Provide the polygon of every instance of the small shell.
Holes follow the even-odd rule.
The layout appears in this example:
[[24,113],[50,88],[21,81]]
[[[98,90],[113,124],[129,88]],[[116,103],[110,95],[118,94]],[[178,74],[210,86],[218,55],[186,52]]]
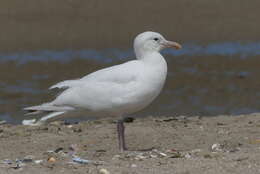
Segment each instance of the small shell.
[[53,157],[49,157],[47,161],[50,162],[56,162],[56,159]]

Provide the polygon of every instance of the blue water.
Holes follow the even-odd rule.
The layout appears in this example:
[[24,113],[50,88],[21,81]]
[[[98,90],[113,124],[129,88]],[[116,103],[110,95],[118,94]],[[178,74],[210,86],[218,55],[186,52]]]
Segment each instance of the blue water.
[[24,81],[18,81],[18,84],[20,85],[11,85],[1,82],[0,81],[0,85],[1,91],[7,92],[20,93],[28,93],[37,94],[42,93],[42,90],[37,89],[34,85],[35,84]]
[[[189,82],[184,85],[181,82],[173,88],[165,88],[162,93],[164,99],[159,101],[159,106],[154,107],[149,114],[158,113],[166,113],[170,114],[174,111],[185,114],[187,113],[193,115],[199,113],[207,115],[221,114],[225,113],[230,114],[239,114],[256,112],[260,112],[260,93],[258,90],[257,83],[246,84],[241,86],[240,82],[236,82],[237,78],[246,79],[255,78],[258,72],[258,67],[251,68],[250,65],[234,68],[230,67],[223,69],[216,69],[212,66],[204,72],[201,67],[189,63],[190,57],[176,66],[176,68],[169,68],[167,83],[175,83],[176,79],[184,77],[183,74],[200,79],[202,76],[205,80],[216,79],[221,80],[226,79],[223,93],[219,93],[213,96],[218,96],[218,94],[224,99],[223,103],[219,102],[204,103],[216,99],[210,95],[215,92],[214,83],[210,86],[205,85],[203,81],[200,81],[201,87],[196,86],[197,81]],[[134,58],[135,57],[132,49],[116,49],[97,50],[90,49],[82,50],[45,50],[25,52],[5,53],[0,53],[0,64],[4,64],[8,62],[14,62],[18,65],[23,65],[32,62],[57,62],[66,64],[75,59],[92,60],[100,64],[110,64],[116,62],[123,62]],[[29,71],[29,78],[21,79],[18,75],[14,82],[8,80],[8,75],[5,80],[0,81],[0,93],[8,95],[19,94],[17,98],[8,97],[0,98],[0,118],[16,124],[18,120],[22,118],[21,108],[28,106],[29,101],[33,103],[47,102],[40,99],[36,96],[48,95],[48,90],[39,86],[39,80],[42,82],[52,78],[53,74],[44,74],[47,70],[40,74],[35,75]],[[223,42],[204,45],[193,43],[184,43],[181,50],[168,49],[163,51],[163,55],[177,56],[188,56],[186,57],[201,56],[206,57],[208,61],[197,61],[200,65],[208,63],[217,56],[228,57],[233,56],[231,61],[245,63],[245,60],[252,60],[251,57],[260,56],[260,42]],[[240,100],[236,94],[243,94],[245,98],[249,103],[245,102],[239,105],[235,102]],[[223,62],[217,62],[216,65],[220,65],[225,64],[225,58]],[[54,79],[53,81],[57,82],[61,79]],[[216,80],[215,84],[222,84]],[[11,105],[15,105],[15,107],[7,107]],[[15,66],[15,69],[19,69],[20,67]],[[169,62],[169,66],[174,65]],[[31,98],[27,96],[34,95]]]
[[[31,61],[37,61],[44,62],[53,61],[57,61],[66,63],[75,58],[86,59],[92,60],[99,61],[103,63],[110,63],[114,61],[122,60],[126,60],[134,57],[133,49],[123,50],[112,48],[111,49],[99,50],[88,49],[84,50],[61,50],[63,51],[46,50],[26,52],[12,53],[0,53],[0,63],[3,63],[7,61],[14,61],[20,64],[24,64]],[[249,42],[245,43],[235,42],[225,42],[221,43],[215,43],[207,45],[201,45],[194,43],[183,43],[183,49],[179,50],[167,49],[162,52],[167,55],[178,56],[205,56],[209,55],[230,56],[238,56],[242,59],[252,56],[260,55],[260,42]]]

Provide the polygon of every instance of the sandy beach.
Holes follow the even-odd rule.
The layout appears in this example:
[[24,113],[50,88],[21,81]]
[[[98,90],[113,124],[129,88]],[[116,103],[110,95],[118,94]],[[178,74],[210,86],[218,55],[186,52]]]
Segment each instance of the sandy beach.
[[240,173],[255,174],[260,173],[260,139],[259,135],[260,119],[260,114],[238,115],[237,116],[227,115],[222,115],[214,117],[200,117],[196,116],[190,117],[181,116],[175,117],[149,117],[136,119],[132,122],[126,123],[126,138],[129,149],[129,151],[122,153],[118,151],[116,129],[116,123],[112,120],[101,120],[82,122],[75,124],[66,124],[61,121],[54,122],[42,126],[36,127],[2,124],[0,127],[0,136],[1,140],[0,147],[0,174],[11,173],[33,174],[36,173],[59,173],[68,174],[75,173],[79,174],[92,173],[131,174],[199,174],[203,173],[212,174]]

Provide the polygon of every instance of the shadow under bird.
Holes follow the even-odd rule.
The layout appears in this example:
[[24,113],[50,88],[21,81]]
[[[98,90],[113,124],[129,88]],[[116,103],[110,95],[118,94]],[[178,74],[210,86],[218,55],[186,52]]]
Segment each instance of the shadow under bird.
[[38,120],[31,121],[31,122],[24,120],[23,124],[32,125],[39,125],[56,118],[62,114],[79,110],[87,110],[95,113],[104,113],[108,116],[112,116],[118,118],[117,127],[119,145],[119,149],[122,151],[126,150],[123,119],[127,115],[138,111],[149,105],[160,93],[164,85],[167,74],[167,64],[164,58],[160,53],[161,50],[165,48],[173,48],[180,49],[181,45],[176,42],[166,40],[162,35],[156,32],[147,31],[137,35],[134,41],[134,51],[137,59],[125,63],[102,69],[87,75],[79,79],[62,81],[50,87],[50,89],[58,88],[64,90],[53,101],[36,106],[23,108],[31,114],[47,113],[47,115]]

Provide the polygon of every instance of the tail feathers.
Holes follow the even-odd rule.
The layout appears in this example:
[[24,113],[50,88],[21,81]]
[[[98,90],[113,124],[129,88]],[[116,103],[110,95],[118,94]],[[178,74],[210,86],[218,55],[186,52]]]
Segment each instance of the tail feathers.
[[43,124],[52,119],[57,119],[59,115],[66,113],[66,111],[63,111],[59,112],[52,112],[38,120],[38,122],[36,119],[28,120],[23,120],[22,123],[23,125],[38,126]]
[[58,111],[56,112],[69,111],[74,110],[74,108],[73,107],[65,106],[58,106],[54,105],[51,103],[43,103],[45,104],[34,106],[24,108],[24,110],[28,111],[27,115],[38,114],[44,112],[49,112]]

